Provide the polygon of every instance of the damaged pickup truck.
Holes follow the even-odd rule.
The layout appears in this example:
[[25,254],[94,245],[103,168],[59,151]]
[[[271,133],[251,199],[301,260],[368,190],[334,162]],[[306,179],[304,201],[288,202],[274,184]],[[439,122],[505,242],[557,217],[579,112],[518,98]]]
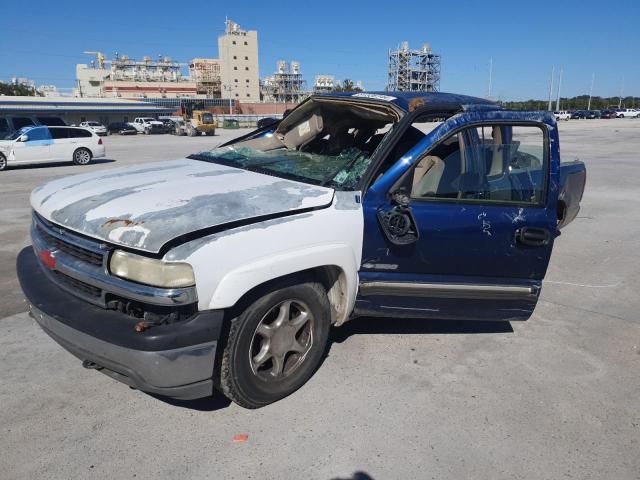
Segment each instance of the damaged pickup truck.
[[216,388],[241,406],[255,409],[285,397],[303,385],[320,365],[326,350],[330,328],[358,316],[400,318],[507,321],[528,319],[535,308],[556,236],[577,215],[587,175],[583,162],[561,163],[558,130],[552,113],[506,111],[490,101],[454,94],[413,92],[339,94],[310,97],[277,125],[261,129],[215,149],[178,160],[84,174],[52,181],[32,192],[32,245],[19,254],[17,270],[34,319],[51,337],[90,367],[143,391],[184,399],[210,396]]

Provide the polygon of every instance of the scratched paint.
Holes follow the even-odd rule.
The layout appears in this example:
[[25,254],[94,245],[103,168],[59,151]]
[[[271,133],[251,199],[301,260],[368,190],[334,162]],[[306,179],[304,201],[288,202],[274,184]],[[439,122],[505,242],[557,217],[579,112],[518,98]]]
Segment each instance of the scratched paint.
[[46,219],[77,232],[99,239],[151,252],[158,252],[164,244],[176,237],[201,229],[261,216],[310,208],[321,208],[331,204],[334,193],[331,189],[197,160],[185,159],[112,172],[87,174],[53,181],[32,194],[31,201],[33,208]]

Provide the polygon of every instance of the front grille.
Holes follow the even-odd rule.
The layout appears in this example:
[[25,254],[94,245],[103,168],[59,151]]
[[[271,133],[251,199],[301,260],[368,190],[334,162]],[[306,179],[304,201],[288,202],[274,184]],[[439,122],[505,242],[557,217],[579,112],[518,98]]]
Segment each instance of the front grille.
[[37,226],[39,233],[48,245],[65,253],[77,259],[97,266],[101,266],[103,262],[103,255],[77,246],[62,240],[50,234],[43,228],[37,224]]
[[102,290],[99,288],[88,284],[67,275],[58,271],[51,271],[56,279],[57,280],[69,288],[85,295],[92,296],[90,297],[100,298],[102,294]]

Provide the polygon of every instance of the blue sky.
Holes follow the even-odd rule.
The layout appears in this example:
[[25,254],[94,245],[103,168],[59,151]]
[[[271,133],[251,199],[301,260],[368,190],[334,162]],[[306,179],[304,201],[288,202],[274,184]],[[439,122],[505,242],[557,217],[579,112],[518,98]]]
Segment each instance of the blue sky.
[[87,63],[91,58],[81,53],[85,50],[99,50],[111,57],[116,52],[138,58],[163,54],[185,63],[193,57],[217,57],[217,35],[223,31],[225,15],[231,17],[244,28],[258,30],[261,77],[273,73],[277,59],[298,60],[309,86],[316,74],[332,74],[341,79],[361,80],[367,89],[383,89],[386,85],[387,51],[406,39],[414,49],[429,41],[434,50],[442,55],[442,75],[441,90],[483,96],[488,94],[489,61],[493,58],[493,97],[508,100],[547,97],[551,67],[564,68],[562,95],[569,96],[588,93],[593,71],[595,75],[594,95],[618,96],[624,84],[624,95],[640,95],[640,0],[602,0],[474,1],[366,2],[325,0],[317,2],[279,0],[254,2],[110,0],[106,1],[35,0],[2,8],[2,39],[0,43],[0,79],[7,80],[14,75],[32,78],[38,83],[52,83],[62,87],[73,87],[76,63]]

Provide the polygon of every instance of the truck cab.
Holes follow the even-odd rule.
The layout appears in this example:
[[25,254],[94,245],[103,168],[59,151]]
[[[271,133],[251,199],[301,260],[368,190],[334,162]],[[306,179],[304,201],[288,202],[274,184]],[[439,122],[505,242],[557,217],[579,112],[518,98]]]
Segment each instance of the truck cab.
[[32,230],[33,248],[24,249],[17,262],[20,281],[37,323],[57,341],[91,367],[142,390],[179,398],[199,398],[218,390],[240,405],[256,409],[291,394],[311,377],[323,358],[330,325],[339,326],[357,316],[430,319],[512,321],[527,320],[535,309],[552,250],[560,231],[577,216],[586,178],[584,163],[560,163],[559,134],[552,113],[508,111],[487,100],[455,94],[415,92],[362,92],[313,96],[296,108],[273,130],[258,130],[217,148],[178,160],[55,180],[35,190],[30,200],[35,214]]

